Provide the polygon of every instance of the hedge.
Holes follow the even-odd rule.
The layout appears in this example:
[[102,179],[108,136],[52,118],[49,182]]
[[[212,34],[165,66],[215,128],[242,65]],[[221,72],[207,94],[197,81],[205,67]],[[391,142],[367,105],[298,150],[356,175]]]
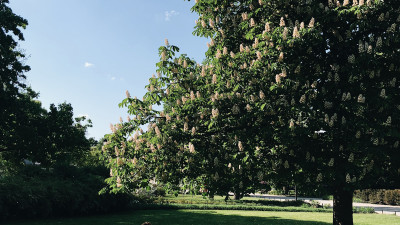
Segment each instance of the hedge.
[[104,185],[104,177],[96,174],[88,173],[87,170],[70,167],[62,169],[58,168],[51,171],[44,171],[33,166],[18,174],[12,176],[0,177],[0,220],[16,218],[22,219],[33,218],[42,218],[62,216],[67,216],[86,215],[119,211],[128,208],[132,200],[130,196],[121,194],[111,194],[99,195],[98,192]]
[[400,205],[400,189],[391,190],[379,189],[368,189],[364,190],[358,190],[354,192],[354,197],[360,198],[363,201],[376,204],[398,205]]

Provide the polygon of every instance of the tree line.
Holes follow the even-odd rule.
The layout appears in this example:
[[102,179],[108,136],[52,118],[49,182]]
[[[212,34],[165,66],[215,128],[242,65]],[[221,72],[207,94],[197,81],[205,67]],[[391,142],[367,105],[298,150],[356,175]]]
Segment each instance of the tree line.
[[89,151],[90,147],[95,144],[95,140],[86,138],[86,129],[92,126],[91,121],[84,117],[74,118],[73,111],[73,107],[68,103],[62,103],[58,105],[51,104],[48,110],[44,108],[38,100],[39,93],[35,91],[24,82],[26,78],[25,73],[29,71],[30,67],[24,63],[25,56],[23,52],[18,46],[18,41],[23,41],[24,37],[22,31],[28,25],[28,21],[12,12],[7,0],[1,0],[0,5],[0,80],[1,84],[0,93],[0,129],[1,133],[0,144],[0,159],[9,166],[3,166],[2,170],[8,170],[22,166],[25,159],[34,163],[39,163],[45,168],[49,168],[57,164],[68,164],[77,162],[85,152]]

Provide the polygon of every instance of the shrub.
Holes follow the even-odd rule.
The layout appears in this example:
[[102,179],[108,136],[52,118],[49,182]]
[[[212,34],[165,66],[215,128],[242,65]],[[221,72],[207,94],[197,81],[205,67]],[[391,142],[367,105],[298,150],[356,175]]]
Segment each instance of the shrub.
[[368,189],[364,190],[358,190],[354,192],[354,197],[359,198],[363,201],[378,204],[399,205],[400,205],[400,189],[393,190],[375,189]]
[[313,208],[319,208],[320,206],[318,201],[313,200],[310,202],[310,206]]
[[400,190],[386,190],[384,196],[384,202],[385,204],[394,205],[400,205]]
[[153,195],[157,196],[157,197],[159,196],[164,197],[166,196],[166,192],[164,188],[160,187],[158,187],[153,191]]
[[356,190],[354,193],[354,198],[358,198],[362,200],[362,201],[369,202],[370,189],[365,189],[367,190]]
[[46,171],[34,166],[28,166],[16,175],[11,175],[0,178],[0,219],[21,218],[39,218],[59,216],[67,216],[84,215],[109,212],[122,210],[128,207],[131,201],[131,196],[124,194],[109,194],[99,195],[98,191],[105,185],[103,176],[96,175],[89,173],[84,169],[69,167],[55,168],[51,171]]
[[353,207],[353,213],[365,213],[363,214],[371,213],[375,213],[375,212],[374,208],[370,207]]
[[192,204],[190,205],[196,204],[219,205],[237,205],[260,206],[273,206],[286,207],[290,206],[295,207],[302,207],[311,208],[310,204],[306,203],[302,201],[278,201],[274,200],[256,199],[252,200],[248,199],[234,200],[230,199],[226,200],[222,199],[203,199],[198,196],[193,196],[195,195],[184,197],[185,196],[176,198],[172,195],[165,198],[159,198],[152,203],[158,203],[165,204],[163,203],[172,204]]

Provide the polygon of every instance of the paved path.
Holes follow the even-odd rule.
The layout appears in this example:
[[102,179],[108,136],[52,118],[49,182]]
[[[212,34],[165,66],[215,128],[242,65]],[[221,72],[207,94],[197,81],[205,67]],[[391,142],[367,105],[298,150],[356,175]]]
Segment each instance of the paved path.
[[[354,202],[352,206],[359,207],[370,207],[374,208],[375,212],[381,214],[394,214],[398,216],[400,216],[400,206],[381,205],[377,204],[363,203],[358,203]],[[280,201],[294,201],[296,197],[290,197],[277,195],[257,194],[250,194],[250,197],[255,197],[259,198],[275,200]],[[318,201],[320,205],[322,205],[332,207],[333,205],[333,200],[324,200],[320,198],[319,198],[298,197],[298,200],[302,200],[306,202],[317,201]]]

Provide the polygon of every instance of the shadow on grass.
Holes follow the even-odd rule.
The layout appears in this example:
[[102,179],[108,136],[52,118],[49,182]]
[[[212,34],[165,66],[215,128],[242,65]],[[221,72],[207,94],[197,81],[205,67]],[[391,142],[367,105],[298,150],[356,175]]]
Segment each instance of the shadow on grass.
[[239,215],[240,212],[233,212],[229,215],[220,214],[215,211],[201,210],[203,211],[172,210],[140,210],[134,212],[99,216],[75,218],[57,219],[34,221],[14,222],[8,224],[21,225],[48,225],[52,224],[63,225],[109,225],[113,224],[128,225],[140,225],[146,221],[151,222],[152,225],[232,225],[241,225],[245,224],[260,225],[284,225],[288,224],[293,225],[326,225],[331,224],[326,222],[306,221],[287,219],[276,216],[268,216],[264,217]]

